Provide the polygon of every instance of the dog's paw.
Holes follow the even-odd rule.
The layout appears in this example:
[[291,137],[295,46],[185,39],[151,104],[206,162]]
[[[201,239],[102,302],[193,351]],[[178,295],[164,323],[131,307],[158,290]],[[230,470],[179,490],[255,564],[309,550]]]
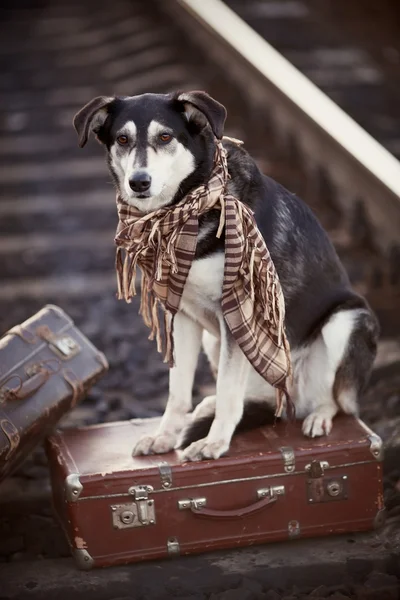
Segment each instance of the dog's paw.
[[309,437],[316,437],[324,435],[328,435],[332,429],[332,415],[331,411],[318,410],[312,413],[305,418],[302,425],[302,430],[304,434]]
[[204,438],[194,442],[184,450],[182,455],[183,461],[200,461],[206,459],[216,459],[220,457],[229,450],[229,443],[224,440],[213,442],[208,441],[208,438]]
[[167,433],[151,436],[145,436],[139,439],[133,450],[132,455],[134,456],[154,454],[162,454],[167,453],[173,450],[177,443],[177,437],[175,434]]

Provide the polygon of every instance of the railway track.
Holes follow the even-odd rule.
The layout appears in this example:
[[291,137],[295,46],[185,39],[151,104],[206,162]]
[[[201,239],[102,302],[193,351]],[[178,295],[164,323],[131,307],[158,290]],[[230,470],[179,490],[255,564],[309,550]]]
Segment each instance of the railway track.
[[[363,404],[363,415],[390,443],[386,491],[390,509],[400,512],[400,499],[396,487],[400,474],[394,465],[400,454],[400,345],[400,315],[397,307],[400,296],[400,166],[396,159],[311,84],[220,0],[179,0],[173,2],[130,0],[116,0],[110,4],[84,0],[79,3],[57,0],[23,4],[22,0],[2,8],[3,33],[0,42],[0,145],[2,189],[0,195],[0,332],[23,320],[48,301],[62,306],[110,359],[111,371],[89,398],[68,417],[64,424],[84,424],[158,414],[166,397],[168,374],[137,315],[138,303],[128,306],[115,300],[114,245],[116,214],[113,188],[105,167],[102,149],[94,143],[79,151],[71,122],[74,112],[95,95],[167,92],[176,89],[205,89],[228,107],[227,134],[243,140],[264,171],[308,202],[329,232],[357,290],[365,294],[380,317],[383,333],[375,374]],[[30,560],[32,570],[38,555],[54,560],[69,554],[49,513],[47,472],[40,449],[16,475],[0,486],[0,553],[4,561]],[[204,396],[212,382],[204,361],[200,362],[194,395]],[[34,505],[32,517],[21,521],[21,512]],[[284,1],[296,12],[308,3]],[[264,2],[271,12],[278,3]],[[229,5],[240,13],[238,1]],[[15,583],[15,595],[23,588]],[[9,511],[3,519],[1,506]]]

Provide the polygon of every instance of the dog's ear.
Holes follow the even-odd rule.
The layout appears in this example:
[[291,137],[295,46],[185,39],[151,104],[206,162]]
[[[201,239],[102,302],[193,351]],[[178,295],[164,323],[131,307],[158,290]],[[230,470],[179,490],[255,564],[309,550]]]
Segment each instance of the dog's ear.
[[208,122],[214,134],[220,140],[223,135],[224,125],[227,113],[226,108],[206,93],[202,91],[193,91],[189,92],[179,92],[175,99],[184,104],[185,112],[189,120],[194,120],[203,126]]
[[78,135],[79,141],[79,146],[82,147],[86,144],[89,133],[92,129],[95,132],[103,125],[107,117],[107,106],[116,98],[112,97],[99,96],[92,100],[76,113],[73,120],[73,124]]

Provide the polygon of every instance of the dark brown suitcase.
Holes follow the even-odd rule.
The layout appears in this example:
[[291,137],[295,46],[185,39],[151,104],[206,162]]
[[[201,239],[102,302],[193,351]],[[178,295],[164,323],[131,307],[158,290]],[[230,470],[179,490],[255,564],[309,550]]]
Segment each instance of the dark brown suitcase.
[[18,466],[35,446],[47,435],[61,417],[79,401],[98,378],[106,371],[108,366],[105,358],[75,326],[73,322],[63,310],[49,304],[25,322],[12,328],[0,340],[0,480]]
[[228,455],[220,459],[193,463],[182,463],[180,452],[132,458],[131,452],[137,437],[155,430],[156,420],[137,420],[63,431],[47,439],[47,452],[50,463],[55,510],[63,526],[79,567],[105,566],[183,554],[197,553],[217,549],[252,545],[257,543],[371,529],[381,523],[384,514],[382,482],[382,444],[380,439],[360,421],[351,417],[338,417],[329,437],[311,439],[303,437],[300,424],[267,427],[235,436]]

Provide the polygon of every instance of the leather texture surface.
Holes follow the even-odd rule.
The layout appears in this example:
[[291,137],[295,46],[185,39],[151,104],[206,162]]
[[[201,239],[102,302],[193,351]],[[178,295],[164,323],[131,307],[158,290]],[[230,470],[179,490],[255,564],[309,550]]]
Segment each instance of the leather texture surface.
[[62,416],[82,399],[90,387],[108,369],[107,360],[75,326],[66,313],[56,306],[48,305],[22,324],[17,325],[3,335],[0,341],[0,480],[10,473],[18,466],[35,446],[40,443]]

